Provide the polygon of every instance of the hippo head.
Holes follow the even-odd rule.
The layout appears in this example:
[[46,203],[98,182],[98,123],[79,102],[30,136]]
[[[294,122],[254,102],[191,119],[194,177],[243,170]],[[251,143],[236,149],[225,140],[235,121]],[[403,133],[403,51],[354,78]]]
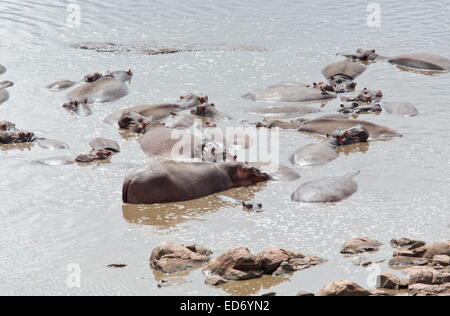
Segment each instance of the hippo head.
[[130,112],[125,114],[119,119],[118,124],[120,128],[121,129],[128,130],[138,134],[145,130],[145,129],[151,122],[151,120],[135,112]]
[[115,71],[111,73],[108,73],[108,76],[112,78],[126,82],[131,81],[131,78],[132,80],[134,74],[133,73],[131,69],[127,70],[129,71]]
[[88,83],[91,83],[96,81],[102,78],[103,78],[103,76],[102,74],[97,72],[98,73],[89,74],[84,77],[83,80],[84,81]]
[[0,88],[6,89],[7,88],[14,86],[14,83],[11,81],[2,81],[4,82],[0,82]]
[[0,131],[9,131],[17,129],[15,128],[15,124],[12,123],[8,121],[1,121],[0,124]]
[[355,54],[349,54],[345,55],[346,57],[357,60],[366,61],[372,61],[376,60],[379,56],[374,49],[370,50],[365,50],[360,48],[360,49],[357,50]]
[[14,144],[27,143],[31,143],[37,140],[36,136],[33,133],[29,132],[21,131],[15,130],[17,131],[0,131],[0,144]]
[[352,92],[356,89],[357,83],[353,81],[354,79],[349,77],[345,75],[335,75],[330,78],[328,83],[327,85],[333,91],[337,93],[343,93]]
[[341,146],[367,142],[369,138],[369,133],[366,128],[361,125],[359,125],[344,131],[339,131],[335,133],[332,137],[335,138],[338,146]]
[[191,110],[191,114],[204,117],[213,117],[216,112],[215,108],[215,104],[211,104],[205,103],[195,107],[195,108]]
[[271,179],[270,175],[262,172],[258,169],[253,167],[248,167],[244,165],[240,164],[230,165],[232,166],[230,174],[232,182],[233,187],[246,186],[254,185],[254,184],[267,181]]
[[182,96],[180,97],[181,105],[185,107],[185,108],[189,108],[208,103],[209,99],[208,96],[203,96],[192,94],[188,94],[190,95]]

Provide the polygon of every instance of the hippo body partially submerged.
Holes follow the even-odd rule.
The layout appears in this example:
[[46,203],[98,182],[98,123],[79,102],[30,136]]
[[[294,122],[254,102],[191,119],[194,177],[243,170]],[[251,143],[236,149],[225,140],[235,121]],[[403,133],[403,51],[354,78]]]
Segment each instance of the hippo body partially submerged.
[[248,168],[240,164],[234,163],[213,164],[211,163],[189,163],[169,161],[154,161],[147,169],[135,172],[127,177],[124,182],[123,189],[123,200],[125,203],[138,204],[147,204],[164,203],[186,201],[208,196],[212,194],[222,192],[235,187],[248,186],[269,180],[269,176],[255,168]]
[[386,102],[382,104],[384,108],[388,113],[401,116],[406,116],[411,117],[419,115],[419,111],[417,109],[413,104],[406,102]]
[[298,190],[292,195],[292,200],[297,202],[308,203],[325,203],[338,202],[348,198],[358,191],[358,185],[353,178],[359,174],[359,172],[353,172],[341,177],[330,177],[308,182],[300,186]]
[[338,153],[336,151],[337,147],[342,146],[365,142],[367,142],[369,135],[368,131],[363,126],[357,126],[345,131],[339,131],[335,134],[330,136],[324,141],[320,143],[307,145],[295,152],[291,157],[291,162],[295,165],[303,167],[323,165],[334,160],[338,157]]
[[99,103],[103,103],[113,101],[124,97],[128,95],[129,91],[127,85],[123,81],[112,78],[106,77],[91,83],[88,83],[77,88],[68,93],[67,97],[70,102],[77,102],[87,104]]
[[324,135],[329,135],[337,130],[342,129],[346,130],[351,128],[357,125],[363,126],[369,133],[371,138],[396,137],[403,137],[398,132],[388,127],[383,126],[372,123],[367,121],[350,119],[344,115],[340,116],[337,115],[333,116],[326,116],[316,119],[303,122],[297,131],[313,133]]
[[73,81],[69,80],[60,80],[48,85],[46,88],[47,89],[53,92],[57,92],[65,90],[70,88],[76,85],[77,83]]
[[294,82],[292,83],[282,83],[265,88],[261,90],[244,95],[243,97],[254,101],[271,102],[294,102],[317,101],[324,101],[336,98],[336,93],[325,91],[321,89],[312,87],[302,83]]
[[323,69],[322,74],[328,79],[338,76],[352,80],[354,80],[365,72],[367,68],[360,64],[346,60],[340,62],[331,64]]

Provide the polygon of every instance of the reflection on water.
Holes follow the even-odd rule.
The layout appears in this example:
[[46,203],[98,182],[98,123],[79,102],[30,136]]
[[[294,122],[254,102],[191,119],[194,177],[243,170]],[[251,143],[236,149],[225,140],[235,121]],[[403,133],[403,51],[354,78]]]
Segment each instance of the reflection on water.
[[340,154],[349,155],[353,153],[366,153],[369,151],[370,147],[370,143],[368,142],[364,143],[360,143],[349,145],[344,146],[340,146],[337,148],[337,152]]
[[0,151],[6,151],[4,152],[17,150],[22,151],[29,151],[33,148],[34,144],[29,143],[26,143],[22,144],[16,144],[0,145]]
[[262,278],[244,281],[239,281],[229,282],[222,285],[218,287],[224,291],[228,294],[232,296],[251,296],[256,294],[262,291],[265,291],[289,281],[289,279],[285,277],[274,276],[268,275],[262,276]]
[[[159,229],[169,229],[188,221],[201,220],[201,216],[216,212],[222,208],[235,206],[233,200],[242,201],[249,201],[253,200],[256,193],[262,191],[267,184],[262,183],[255,186],[232,189],[223,193],[216,194],[203,198],[190,201],[166,204],[144,205],[123,204],[123,216],[126,221],[133,224],[149,226],[154,226]],[[231,198],[230,202],[220,196],[226,196]]]

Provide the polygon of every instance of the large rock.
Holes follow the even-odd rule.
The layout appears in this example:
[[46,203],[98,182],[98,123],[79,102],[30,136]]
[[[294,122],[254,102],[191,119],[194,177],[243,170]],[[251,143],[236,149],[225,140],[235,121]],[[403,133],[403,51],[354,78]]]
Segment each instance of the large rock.
[[377,241],[373,240],[369,238],[365,237],[366,238],[355,238],[345,243],[342,248],[341,253],[341,254],[352,255],[368,252],[374,252],[378,251],[380,246],[382,246],[382,244]]
[[324,287],[316,296],[337,296],[341,297],[348,296],[360,296],[364,297],[373,295],[372,293],[363,288],[354,282],[341,280],[342,281],[337,281],[330,284]]
[[223,283],[223,280],[230,281],[245,280],[258,278],[264,275],[274,275],[276,276],[291,273],[297,271],[306,269],[326,261],[318,257],[306,256],[300,253],[283,249],[273,248],[266,249],[256,256],[251,253],[249,249],[245,248],[238,248],[226,252],[221,256],[211,261],[203,270],[208,277],[206,284],[213,285]]
[[408,290],[410,295],[415,296],[443,296],[447,297],[450,296],[450,283],[445,283],[447,284],[438,285],[434,285],[418,284],[410,285],[409,290]]
[[209,256],[213,253],[201,246],[195,245],[185,246],[170,242],[163,242],[153,250],[150,260],[151,267],[156,270],[165,273],[174,273],[194,268],[206,263],[210,260]]
[[408,281],[407,279],[403,279],[395,275],[387,273],[382,273],[384,274],[379,275],[377,279],[377,288],[381,289],[396,290],[407,289],[408,287]]
[[407,238],[400,238],[396,239],[393,239],[391,242],[391,246],[394,248],[402,248],[408,250],[412,250],[425,246],[426,244],[425,242],[421,241],[412,240]]
[[435,256],[440,255],[445,255],[450,256],[450,241],[445,241],[441,242],[431,243],[419,248],[413,250],[414,253],[416,257],[420,257],[424,258],[431,259]]
[[414,272],[410,274],[409,285],[417,284],[438,285],[446,283],[450,283],[450,273],[442,272],[432,269],[427,270],[423,269],[421,270],[417,270]]
[[401,256],[397,256],[395,257],[389,261],[389,265],[392,267],[404,268],[414,266],[424,266],[428,265],[429,261],[427,259],[421,258],[411,257]]

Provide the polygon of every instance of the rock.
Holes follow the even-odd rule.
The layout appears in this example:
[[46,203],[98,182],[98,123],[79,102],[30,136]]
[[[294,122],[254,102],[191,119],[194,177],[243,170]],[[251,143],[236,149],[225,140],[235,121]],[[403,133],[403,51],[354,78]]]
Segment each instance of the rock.
[[445,283],[447,284],[437,285],[415,284],[409,286],[409,294],[415,296],[450,296],[450,283]]
[[343,297],[348,296],[352,297],[359,296],[365,297],[367,296],[371,296],[371,292],[366,290],[354,282],[341,280],[342,281],[337,281],[330,284],[324,287],[316,296],[336,296]]
[[300,291],[296,296],[303,297],[314,297],[315,295],[316,294],[304,291]]
[[201,246],[198,246],[202,253],[195,252],[198,248],[194,247],[190,249],[184,246],[176,244],[172,242],[163,242],[153,250],[150,258],[151,266],[154,269],[166,273],[174,273],[194,268],[207,262],[210,260],[209,255],[205,255],[205,253],[212,253]]
[[361,267],[365,267],[365,268],[370,266],[374,263],[368,259],[364,257],[358,257],[360,258],[356,258],[351,262],[356,266]]
[[378,251],[380,246],[382,246],[382,244],[376,241],[369,238],[355,238],[345,243],[341,251],[341,254],[355,255],[356,254],[368,252],[374,252]]
[[[228,251],[218,258],[211,261],[204,269],[205,274],[210,277],[217,276],[228,281],[232,281],[253,279],[261,277],[266,274],[277,276],[290,273],[297,271],[306,269],[324,262],[324,260],[318,257],[306,256],[300,253],[282,249],[274,248],[266,249],[256,256],[251,253],[247,248],[239,248]],[[208,284],[215,283],[216,279],[207,280]]]
[[269,293],[267,293],[260,296],[264,297],[273,297],[277,296],[277,293],[273,292]]
[[399,267],[418,266],[425,266],[430,262],[427,260],[422,258],[408,257],[402,256],[398,256],[396,257],[395,257],[389,261],[389,265],[393,267]]
[[425,246],[426,244],[425,242],[421,241],[412,240],[407,238],[400,238],[396,239],[393,239],[391,242],[391,246],[395,248],[402,248],[408,250],[412,250]]
[[392,296],[391,294],[381,290],[374,290],[370,292],[372,294],[369,296],[380,297]]
[[446,255],[437,255],[433,257],[433,264],[438,264],[445,267],[450,266],[450,256]]
[[408,287],[408,280],[406,279],[402,279],[399,277],[395,275],[387,273],[382,273],[384,274],[379,275],[377,279],[377,288],[379,289],[383,289],[394,290],[398,291],[402,289],[407,289]]
[[228,251],[216,259],[214,259],[205,267],[204,271],[210,275],[217,275],[227,280],[247,280],[262,277],[263,273],[261,260],[252,254],[248,248],[239,248]]
[[411,285],[420,283],[421,284],[434,285],[438,285],[446,283],[450,283],[450,273],[443,273],[433,269],[429,270],[416,270],[414,273],[410,274],[409,284]]
[[431,259],[435,256],[438,255],[445,255],[450,256],[450,241],[443,241],[445,242],[441,242],[431,243],[419,248],[413,250],[414,253],[416,257],[426,258]]
[[205,283],[208,285],[213,286],[218,286],[226,283],[227,281],[227,280],[219,276],[215,275],[206,279]]

